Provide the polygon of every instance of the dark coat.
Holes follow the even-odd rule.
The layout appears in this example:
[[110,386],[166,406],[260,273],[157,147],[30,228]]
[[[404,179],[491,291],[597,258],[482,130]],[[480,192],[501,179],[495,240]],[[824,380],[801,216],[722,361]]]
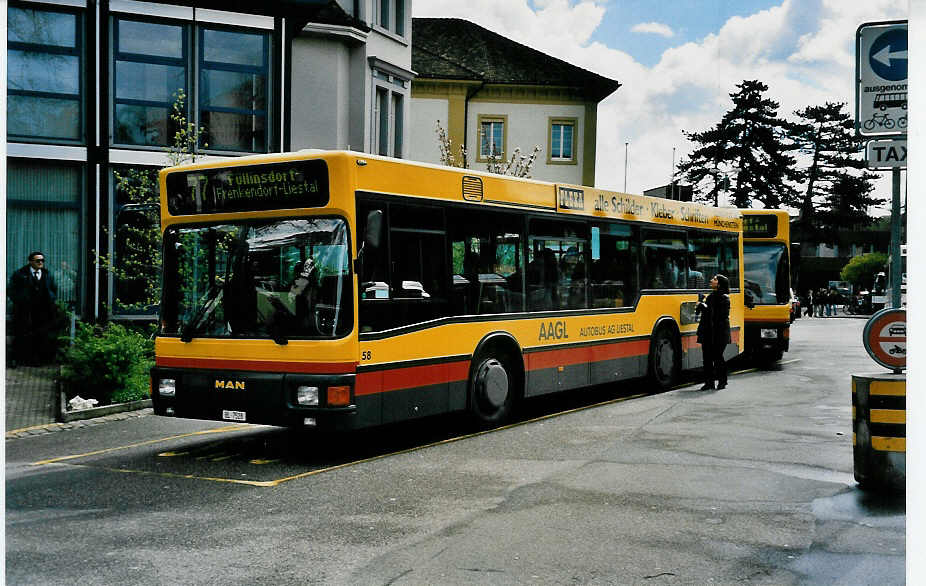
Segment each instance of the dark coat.
[[717,345],[725,345],[731,343],[730,312],[730,300],[729,295],[714,290],[706,299],[699,304],[701,316],[697,331],[697,341],[702,344]]
[[55,320],[55,304],[57,297],[57,286],[49,271],[44,268],[39,269],[42,276],[38,280],[33,277],[31,265],[27,265],[15,271],[11,276],[8,288],[8,294],[13,304],[13,318],[18,330],[44,327]]

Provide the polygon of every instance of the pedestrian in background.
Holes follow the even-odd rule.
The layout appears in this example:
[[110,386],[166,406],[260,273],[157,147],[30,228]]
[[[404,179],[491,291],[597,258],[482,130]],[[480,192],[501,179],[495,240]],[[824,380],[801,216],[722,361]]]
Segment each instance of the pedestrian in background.
[[13,361],[10,367],[15,367],[17,363],[36,365],[53,360],[56,346],[55,337],[57,286],[51,274],[45,266],[45,255],[39,251],[34,251],[28,255],[28,264],[15,271],[11,276],[8,287],[8,295],[13,305]]
[[726,346],[731,342],[729,284],[728,278],[721,274],[716,274],[710,281],[712,292],[698,304],[697,309],[701,316],[697,331],[697,341],[702,345],[703,365],[705,381],[700,390],[713,390],[717,381],[716,389],[724,389],[727,384],[727,370],[723,355]]
[[814,317],[814,298],[812,290],[808,290],[805,297],[806,301],[805,308],[805,317]]

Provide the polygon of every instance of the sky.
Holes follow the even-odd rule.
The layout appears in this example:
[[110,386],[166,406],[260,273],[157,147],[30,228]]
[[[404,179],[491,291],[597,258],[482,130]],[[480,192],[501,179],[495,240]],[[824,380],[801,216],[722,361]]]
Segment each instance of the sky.
[[[770,87],[766,95],[780,103],[779,116],[791,118],[795,110],[828,102],[846,102],[847,111],[854,114],[855,38],[859,24],[909,18],[906,0],[595,0],[413,0],[413,17],[462,17],[530,47],[620,82],[623,86],[599,104],[596,173],[596,187],[620,191],[636,193],[669,183],[675,164],[693,149],[681,131],[703,131],[716,124],[732,104],[729,96],[744,79],[758,79]],[[883,172],[875,194],[890,199],[890,173]]]

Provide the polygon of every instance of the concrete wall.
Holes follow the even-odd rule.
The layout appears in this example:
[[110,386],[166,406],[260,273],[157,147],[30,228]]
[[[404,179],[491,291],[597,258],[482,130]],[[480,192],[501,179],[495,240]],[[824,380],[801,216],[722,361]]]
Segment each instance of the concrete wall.
[[339,149],[348,147],[350,136],[350,103],[354,90],[351,83],[350,50],[340,42],[316,37],[300,37],[293,40],[292,87],[291,110],[292,114],[291,143],[293,150],[309,148]]
[[[476,162],[479,146],[478,125],[479,115],[494,115],[507,116],[507,135],[506,153],[509,159],[515,148],[520,147],[522,155],[530,155],[535,145],[540,145],[542,149],[532,167],[531,178],[539,180],[577,184],[582,184],[583,173],[585,129],[585,106],[581,104],[572,105],[504,103],[495,101],[487,102],[472,99],[469,104],[466,126],[466,132],[469,155],[468,159],[472,168],[485,169],[485,163]],[[577,118],[575,144],[576,164],[547,164],[550,146],[548,137],[549,118]]]
[[411,108],[408,151],[408,158],[412,160],[436,164],[440,164],[439,152],[436,131],[436,124],[439,119],[442,127],[447,131],[448,127],[448,118],[449,112],[448,101],[444,99],[414,98],[411,102]]

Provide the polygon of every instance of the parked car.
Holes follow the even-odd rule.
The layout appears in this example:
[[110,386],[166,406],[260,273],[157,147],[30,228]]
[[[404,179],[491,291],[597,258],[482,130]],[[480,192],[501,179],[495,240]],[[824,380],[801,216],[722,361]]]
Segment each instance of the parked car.
[[801,314],[801,304],[799,299],[795,295],[793,289],[790,289],[791,302],[790,321],[792,324],[794,320],[800,318]]

